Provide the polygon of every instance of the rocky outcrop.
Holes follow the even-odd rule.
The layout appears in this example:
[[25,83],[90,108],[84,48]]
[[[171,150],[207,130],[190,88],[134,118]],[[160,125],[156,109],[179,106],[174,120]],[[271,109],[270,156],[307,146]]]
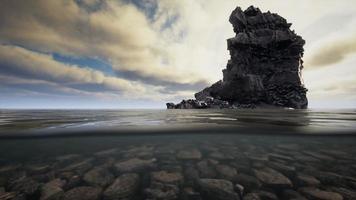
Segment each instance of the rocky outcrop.
[[214,108],[248,108],[272,106],[275,107],[283,107],[301,109],[307,108],[308,102],[306,96],[307,89],[304,86],[301,76],[301,72],[303,68],[303,63],[302,59],[305,41],[298,35],[290,29],[291,24],[287,22],[284,18],[276,14],[268,12],[263,13],[257,8],[251,6],[243,12],[239,6],[231,13],[229,21],[233,26],[235,37],[228,39],[227,44],[231,57],[223,71],[223,79],[195,94],[196,99],[184,100],[180,104],[167,103],[167,109],[191,109]]

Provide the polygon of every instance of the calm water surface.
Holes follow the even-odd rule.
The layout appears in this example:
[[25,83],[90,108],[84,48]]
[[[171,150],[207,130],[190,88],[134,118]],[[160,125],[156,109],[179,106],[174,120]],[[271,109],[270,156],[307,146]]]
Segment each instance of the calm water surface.
[[240,128],[261,133],[266,129],[276,129],[276,131],[282,130],[281,133],[309,134],[318,133],[322,134],[333,133],[350,133],[356,131],[356,110],[260,110],[257,109],[253,110],[0,110],[0,133],[23,132],[28,134],[43,131],[47,131],[51,132],[72,130],[111,130],[120,132],[121,130],[134,129],[142,131],[147,131],[147,129],[163,129],[169,131],[176,128],[185,130],[190,128],[207,129],[215,127],[219,127],[219,129],[232,128],[236,130]]

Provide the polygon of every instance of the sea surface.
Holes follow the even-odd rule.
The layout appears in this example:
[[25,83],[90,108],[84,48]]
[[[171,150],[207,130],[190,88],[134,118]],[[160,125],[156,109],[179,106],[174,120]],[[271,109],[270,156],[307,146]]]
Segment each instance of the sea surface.
[[351,134],[356,132],[356,110],[282,110],[243,109],[241,110],[225,109],[217,110],[210,109],[208,110],[0,110],[0,134],[10,135],[22,133],[22,135],[40,134],[48,133],[48,135],[67,132],[94,131],[98,131],[97,134],[101,131],[112,131],[119,134],[131,130],[136,130],[143,133],[150,130],[154,131],[159,130],[170,132],[178,129],[187,131],[196,129],[209,132],[217,130],[227,131],[233,133],[240,133],[247,134],[251,132],[262,134],[266,132],[270,133],[291,134]]
[[314,199],[329,200],[356,199],[356,110],[266,110],[254,109],[232,110],[225,110],[0,110],[0,200],[7,199],[87,199],[164,200],[176,199],[183,200],[237,200]]

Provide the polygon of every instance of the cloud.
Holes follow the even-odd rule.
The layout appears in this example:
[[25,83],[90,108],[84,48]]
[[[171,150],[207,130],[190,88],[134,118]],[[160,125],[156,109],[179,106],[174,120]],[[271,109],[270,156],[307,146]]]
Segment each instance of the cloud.
[[[1,0],[0,5],[0,64],[0,74],[14,76],[34,86],[25,87],[26,83],[7,85],[12,87],[23,88],[27,91],[42,92],[57,88],[67,94],[84,95],[114,99],[125,98],[129,99],[144,98],[175,101],[179,98],[188,98],[201,89],[222,78],[221,70],[225,67],[229,56],[225,40],[234,36],[231,25],[227,20],[231,12],[237,5],[246,8],[253,3],[264,11],[269,10],[280,14],[293,24],[292,28],[307,40],[305,55],[305,69],[325,69],[330,66],[337,67],[352,56],[354,52],[354,38],[351,34],[356,32],[350,27],[355,26],[355,11],[354,0],[346,0],[341,3],[335,0],[326,1],[320,0],[292,0],[287,2],[280,0],[261,1],[257,0],[246,1],[238,0],[223,1],[219,0],[121,0],[114,1],[104,0],[71,0],[59,1],[37,0]],[[103,61],[110,69],[91,66],[81,66],[65,61],[67,57],[79,61],[84,58]],[[306,82],[311,85],[314,91],[325,91],[323,85],[314,76],[311,80],[307,78]],[[64,59],[56,61],[51,55],[58,55]],[[323,75],[331,78],[334,72],[329,71]],[[34,84],[33,80],[45,82]],[[47,83],[51,89],[44,89]]]
[[309,66],[313,68],[322,67],[326,66],[340,62],[346,58],[349,54],[356,53],[356,32],[352,37],[340,38],[335,39],[328,42],[326,42],[319,47],[320,48],[315,51],[315,53],[312,52],[312,56],[308,57],[306,61],[308,65]]
[[191,96],[194,92],[189,89],[189,85],[182,90],[180,85],[176,86],[179,88],[174,93],[168,92],[166,87],[162,86],[147,85],[139,82],[106,75],[100,71],[85,67],[80,67],[75,65],[65,64],[57,61],[49,54],[38,53],[21,47],[5,45],[0,45],[0,82],[3,87],[11,88],[15,91],[21,90],[26,91],[26,93],[56,96],[79,96],[93,98],[116,99],[147,100],[153,101],[175,99]]
[[[40,0],[36,1],[6,0],[0,2],[0,42],[8,44],[14,44],[19,45],[42,52],[59,54],[77,57],[97,57],[110,63],[118,73],[123,72],[135,73],[137,77],[149,78],[159,80],[185,84],[188,83],[200,82],[205,79],[194,71],[186,68],[178,67],[172,63],[167,62],[170,53],[165,48],[171,44],[161,40],[160,36],[143,13],[133,5],[120,1],[76,1],[72,0],[64,1],[54,1]],[[88,11],[88,7],[93,8]]]
[[22,78],[14,76],[4,75],[0,75],[1,91],[9,91],[7,95],[17,95],[23,97],[21,98],[25,98],[28,96],[34,96],[41,97],[46,96],[57,97],[80,96],[84,96],[88,97],[90,96],[94,96],[95,94],[81,90],[76,89],[63,86],[57,83],[41,80],[36,79]]
[[115,77],[106,76],[102,72],[88,68],[84,68],[73,65],[65,64],[53,60],[52,55],[38,53],[19,47],[4,45],[0,45],[0,72],[3,74],[8,74],[25,78],[44,80],[46,81],[53,82],[68,86],[79,84],[90,84],[101,85],[107,90],[111,90],[126,93],[126,92],[139,94],[140,93],[145,93],[146,88],[138,83]]
[[148,76],[149,77],[143,77],[138,75],[137,73],[133,72],[125,71],[127,72],[122,72],[116,73],[117,77],[123,78],[129,80],[139,81],[145,84],[153,85],[158,86],[163,86],[164,88],[163,93],[167,92],[170,93],[180,91],[184,91],[188,90],[197,91],[201,90],[201,89],[206,87],[211,84],[210,83],[204,80],[199,82],[189,83],[177,83],[173,80],[163,80]]
[[[313,70],[309,70],[304,73],[304,79],[306,83],[308,90],[308,97],[312,106],[317,107],[323,106],[324,107],[348,107],[351,105],[355,106],[356,98],[356,78],[355,74],[356,72],[356,68],[352,67],[356,61],[356,57],[350,57],[349,59],[345,59],[337,63],[331,64],[324,67],[316,68]],[[319,102],[322,105],[318,105]]]

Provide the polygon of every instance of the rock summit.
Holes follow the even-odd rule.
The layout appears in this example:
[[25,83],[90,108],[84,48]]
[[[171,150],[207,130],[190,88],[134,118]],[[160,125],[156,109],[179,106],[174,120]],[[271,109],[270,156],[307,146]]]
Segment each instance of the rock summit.
[[259,8],[251,6],[244,11],[238,6],[231,14],[229,20],[236,34],[234,38],[227,39],[227,47],[231,57],[228,61],[225,69],[223,69],[223,79],[195,94],[196,99],[184,100],[180,104],[166,103],[168,109],[189,109],[212,108],[244,108],[267,107],[276,107],[302,109],[307,108],[308,102],[306,95],[307,90],[304,86],[301,74],[303,67],[303,48],[305,41],[291,29],[291,23],[289,23],[282,17],[277,14],[269,12],[261,12]]

